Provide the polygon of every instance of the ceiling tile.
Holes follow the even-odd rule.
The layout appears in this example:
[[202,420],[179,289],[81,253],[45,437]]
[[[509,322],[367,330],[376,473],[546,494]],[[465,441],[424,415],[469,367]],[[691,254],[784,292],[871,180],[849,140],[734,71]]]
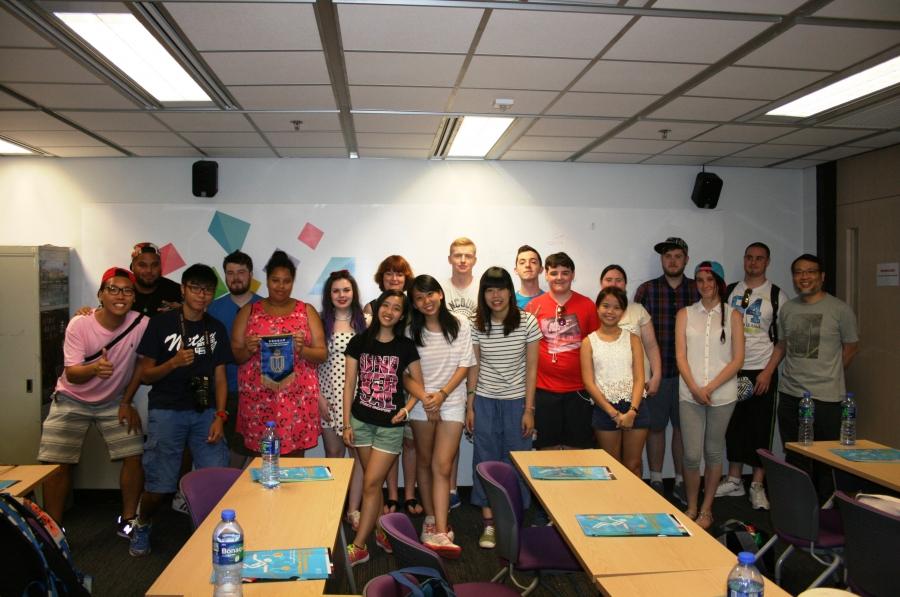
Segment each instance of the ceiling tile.
[[592,140],[588,138],[580,137],[563,137],[526,135],[520,138],[511,148],[511,150],[522,151],[568,151],[570,154],[579,151],[588,145]]
[[254,158],[277,157],[275,153],[270,149],[261,147],[254,148],[250,147],[203,147],[202,150],[210,157],[224,157],[247,158]]
[[110,131],[103,133],[103,136],[108,139],[121,146],[148,147],[185,147],[189,145],[181,138],[175,134],[170,132],[124,132]]
[[494,100],[500,98],[514,100],[514,104],[508,112],[512,114],[540,114],[559,93],[555,91],[537,91],[490,89],[458,89],[449,111],[488,114],[501,114],[494,107]]
[[861,130],[831,129],[820,129],[808,128],[784,136],[774,140],[773,143],[779,144],[812,145],[835,145],[847,142],[855,138],[866,136],[868,132]]
[[85,147],[106,146],[103,142],[97,140],[90,136],[75,130],[70,130],[66,131],[17,131],[7,136],[36,147],[52,146],[55,147]]
[[174,113],[156,112],[156,116],[173,129],[180,132],[193,131],[239,132],[248,132],[253,130],[252,126],[247,120],[243,114],[233,113],[206,113],[194,112]]
[[894,30],[883,30],[867,28],[833,27],[806,25],[796,25],[737,62],[744,65],[840,70],[882,51],[898,43],[898,32]]
[[741,167],[765,167],[778,161],[778,159],[768,158],[736,157],[734,156],[729,156],[718,159],[711,163],[716,166]]
[[802,159],[783,163],[781,164],[773,165],[774,168],[787,169],[803,169],[815,166],[824,163],[824,161],[818,160],[812,160]]
[[513,150],[505,152],[500,159],[503,161],[535,161],[562,162],[568,159],[572,154],[572,152],[536,151]]
[[63,111],[59,113],[66,118],[92,131],[166,131],[166,127],[147,113],[131,112],[69,112]]
[[336,108],[333,91],[330,85],[314,85],[280,86],[238,86],[232,87],[228,89],[245,110],[265,110],[269,109],[286,110],[310,110],[323,109],[327,110]]
[[765,144],[755,146],[738,153],[736,157],[753,157],[776,158],[786,159],[810,153],[823,148],[819,146],[801,145],[781,145]]
[[202,155],[195,149],[189,146],[183,147],[137,147],[125,146],[129,151],[140,157],[199,157]]
[[0,10],[0,37],[3,41],[3,45],[9,47],[51,47],[51,44],[11,14],[4,10]]
[[418,133],[435,135],[442,120],[442,116],[428,115],[397,115],[353,113],[354,126],[357,133]]
[[375,6],[338,4],[338,11],[342,42],[345,50],[375,50],[413,52],[466,53],[472,42],[483,13],[480,9],[403,6]]
[[662,94],[667,93],[704,69],[702,65],[653,62],[636,62],[600,60],[572,87],[575,91]]
[[340,148],[278,148],[278,153],[285,158],[348,158],[346,149]]
[[204,53],[202,57],[225,85],[310,84],[331,84],[323,52],[272,52],[226,52]]
[[434,140],[434,134],[410,134],[374,133],[357,133],[357,142],[360,147],[365,147],[370,149],[377,148],[422,149],[430,149]]
[[821,17],[900,21],[900,4],[894,0],[833,0],[813,15]]
[[894,131],[870,137],[862,140],[856,140],[851,143],[855,146],[873,148],[881,148],[896,144],[900,144],[900,131]]
[[322,49],[312,4],[286,3],[171,2],[163,4],[196,48],[201,52],[215,50],[318,50]]
[[731,154],[750,147],[751,144],[692,141],[687,141],[667,151],[667,155],[719,156],[723,156]]
[[766,104],[760,101],[688,97],[679,97],[654,112],[650,116],[657,118],[700,120],[729,121],[760,107]]
[[273,146],[281,148],[307,148],[311,147],[326,148],[345,148],[345,144],[343,134],[339,132],[270,132],[265,135]]
[[289,132],[294,131],[294,124],[290,121],[298,120],[302,122],[300,126],[300,131],[333,131],[341,129],[338,113],[251,113],[250,117],[260,130],[266,132]]
[[827,76],[829,73],[817,71],[785,70],[781,69],[744,67],[729,67],[689,90],[686,94],[699,96],[773,100],[783,97]]
[[551,114],[593,116],[625,117],[632,116],[656,100],[660,96],[646,95],[568,92],[547,111]]
[[461,86],[472,88],[552,90],[561,90],[570,84],[576,75],[588,64],[588,60],[492,56],[474,56],[469,65]]
[[620,124],[621,120],[595,120],[580,118],[546,118],[541,118],[528,130],[528,134],[550,136],[561,136],[597,138],[604,135]]
[[643,164],[664,165],[704,165],[709,163],[716,158],[711,157],[684,155],[661,154],[653,156],[642,162]]
[[797,130],[795,127],[762,126],[748,125],[738,125],[726,124],[716,128],[699,136],[694,140],[701,141],[721,141],[728,142],[761,143]]
[[359,147],[359,154],[361,158],[398,158],[425,159],[429,158],[430,154],[428,150],[406,148],[408,149],[380,148],[369,148]]
[[653,154],[664,151],[678,144],[678,141],[651,140],[619,138],[613,138],[602,143],[592,150],[592,152],[613,153],[642,154]]
[[41,82],[64,83],[99,83],[100,79],[60,50],[50,49],[0,49],[0,82]]
[[361,52],[345,52],[344,56],[347,67],[348,80],[350,85],[381,85],[451,87],[455,84],[465,57],[461,55],[441,54],[416,54]]
[[136,108],[135,104],[111,88],[105,85],[66,84],[17,83],[8,85],[11,89],[47,108],[76,109],[109,109]]
[[398,110],[438,112],[442,112],[452,90],[447,88],[378,87],[374,86],[351,86],[350,90],[352,107],[357,110]]
[[51,116],[39,111],[2,111],[0,114],[0,131],[49,131],[72,130],[70,126]]
[[617,135],[617,137],[624,138],[649,139],[663,139],[663,131],[668,131],[665,135],[665,139],[679,141],[689,139],[714,127],[715,123],[696,123],[665,121],[643,120],[632,125]]
[[610,59],[708,63],[714,63],[768,27],[770,23],[700,19],[651,17],[641,17],[603,57]]
[[657,0],[652,7],[656,9],[674,9],[731,12],[785,15],[803,4],[807,0]]
[[256,133],[234,132],[189,132],[182,135],[196,146],[203,148],[221,148],[264,147],[265,143],[261,136]]
[[652,156],[645,154],[618,154],[612,153],[592,152],[582,156],[575,161],[581,162],[604,163],[637,164]]
[[843,146],[833,148],[807,156],[809,159],[830,161],[833,160],[837,160],[870,151],[872,149],[867,148]]
[[497,10],[492,13],[476,50],[477,54],[566,57],[579,58],[594,58],[625,25],[631,20],[630,16],[621,15],[503,10]]
[[839,126],[869,128],[880,128],[891,129],[896,127],[900,121],[900,97],[895,97],[855,111],[828,122],[826,126]]
[[124,154],[113,148],[105,146],[89,147],[58,147],[49,146],[40,148],[58,157],[70,158],[105,157],[126,157]]

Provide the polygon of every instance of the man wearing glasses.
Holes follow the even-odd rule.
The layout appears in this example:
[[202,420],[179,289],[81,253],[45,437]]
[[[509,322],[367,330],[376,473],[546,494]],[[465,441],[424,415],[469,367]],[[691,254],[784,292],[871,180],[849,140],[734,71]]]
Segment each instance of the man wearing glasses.
[[122,460],[120,486],[123,502],[119,533],[126,536],[134,519],[143,482],[141,463],[143,444],[140,419],[131,402],[140,379],[133,375],[137,359],[136,348],[147,326],[148,319],[131,310],[135,295],[135,276],[127,269],[112,267],[103,274],[98,295],[101,307],[84,315],[76,315],[67,326],[63,348],[65,368],[57,383],[48,417],[44,422],[38,457],[40,462],[60,464],[60,472],[44,481],[44,508],[61,525],[65,501],[72,484],[72,469],[79,461],[85,434],[91,424],[96,425],[107,444],[111,460]]
[[181,299],[181,288],[177,283],[161,276],[161,256],[159,248],[154,243],[142,242],[134,245],[131,255],[131,271],[135,274],[137,292],[132,309],[152,318],[158,313],[179,308]]
[[543,336],[540,341],[535,403],[535,427],[537,436],[532,445],[537,449],[577,449],[594,447],[594,438],[591,423],[593,402],[585,391],[581,376],[580,355],[581,341],[599,327],[599,316],[592,300],[572,290],[575,273],[575,263],[565,252],[548,255],[545,262],[545,277],[549,292],[532,299],[524,309],[534,315],[538,322]]
[[145,481],[140,515],[132,530],[129,553],[134,557],[150,554],[150,532],[152,519],[164,497],[177,491],[183,452],[189,446],[196,468],[228,466],[229,454],[223,436],[224,424],[229,415],[226,409],[227,386],[225,365],[233,360],[228,333],[222,323],[205,313],[213,298],[217,282],[216,274],[208,265],[196,264],[187,268],[182,275],[182,304],[180,308],[159,314],[151,320],[137,350],[140,357],[141,381],[152,386],[149,394],[147,435],[143,458]]
[[784,355],[783,347],[778,343],[777,324],[779,313],[787,301],[787,297],[778,286],[767,280],[766,273],[770,260],[770,248],[762,242],[753,242],[745,249],[743,264],[745,275],[743,281],[729,285],[726,291],[727,300],[732,307],[743,314],[745,341],[745,362],[739,373],[739,399],[726,431],[726,442],[729,470],[727,478],[720,483],[716,491],[716,497],[746,495],[741,475],[744,463],[752,466],[753,474],[750,490],[750,501],[753,508],[768,510],[769,504],[763,484],[764,470],[756,452],[758,448],[771,449],[775,410],[775,394],[778,384],[777,369]]
[[[799,402],[804,392],[809,391],[814,401],[814,440],[835,440],[839,438],[840,422],[840,403],[845,393],[845,371],[857,353],[859,341],[856,318],[849,305],[823,290],[825,276],[820,259],[816,255],[804,254],[794,260],[791,266],[793,283],[798,296],[785,304],[778,317],[778,346],[785,351],[784,364],[779,384],[778,421],[782,442],[797,441],[799,428]],[[825,492],[829,493],[830,476],[817,466],[815,475],[821,495]],[[809,468],[809,459],[788,451],[787,460],[803,468]]]

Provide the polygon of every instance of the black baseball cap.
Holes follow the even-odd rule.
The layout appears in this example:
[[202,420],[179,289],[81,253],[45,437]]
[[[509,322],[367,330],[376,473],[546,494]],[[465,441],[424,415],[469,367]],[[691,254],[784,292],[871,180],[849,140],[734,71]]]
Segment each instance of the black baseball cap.
[[654,250],[659,254],[663,254],[669,250],[674,249],[682,249],[686,255],[688,252],[688,245],[684,240],[678,237],[668,237],[665,241],[658,243],[654,246]]

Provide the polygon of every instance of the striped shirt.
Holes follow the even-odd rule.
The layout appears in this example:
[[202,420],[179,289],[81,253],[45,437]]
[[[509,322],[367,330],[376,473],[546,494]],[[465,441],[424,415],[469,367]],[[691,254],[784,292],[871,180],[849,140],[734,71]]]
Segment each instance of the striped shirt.
[[526,382],[526,359],[527,345],[541,340],[542,336],[536,318],[530,313],[520,310],[521,318],[520,325],[507,336],[503,336],[503,325],[494,323],[489,332],[481,332],[473,324],[472,331],[473,344],[479,347],[480,353],[477,395],[494,399],[520,399],[525,396]]
[[658,278],[644,282],[638,288],[634,297],[634,301],[643,305],[645,309],[649,312],[660,349],[662,365],[662,378],[676,377],[678,373],[675,357],[675,325],[676,315],[679,310],[696,302],[699,298],[694,280],[685,276],[678,288],[674,289],[669,285],[664,274]]

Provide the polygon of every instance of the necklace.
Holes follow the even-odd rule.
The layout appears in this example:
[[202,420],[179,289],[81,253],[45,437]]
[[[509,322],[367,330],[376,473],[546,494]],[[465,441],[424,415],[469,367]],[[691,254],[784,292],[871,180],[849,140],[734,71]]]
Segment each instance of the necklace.
[[350,321],[352,318],[352,314],[348,313],[346,317],[339,317],[336,313],[334,318],[335,320],[336,321]]

